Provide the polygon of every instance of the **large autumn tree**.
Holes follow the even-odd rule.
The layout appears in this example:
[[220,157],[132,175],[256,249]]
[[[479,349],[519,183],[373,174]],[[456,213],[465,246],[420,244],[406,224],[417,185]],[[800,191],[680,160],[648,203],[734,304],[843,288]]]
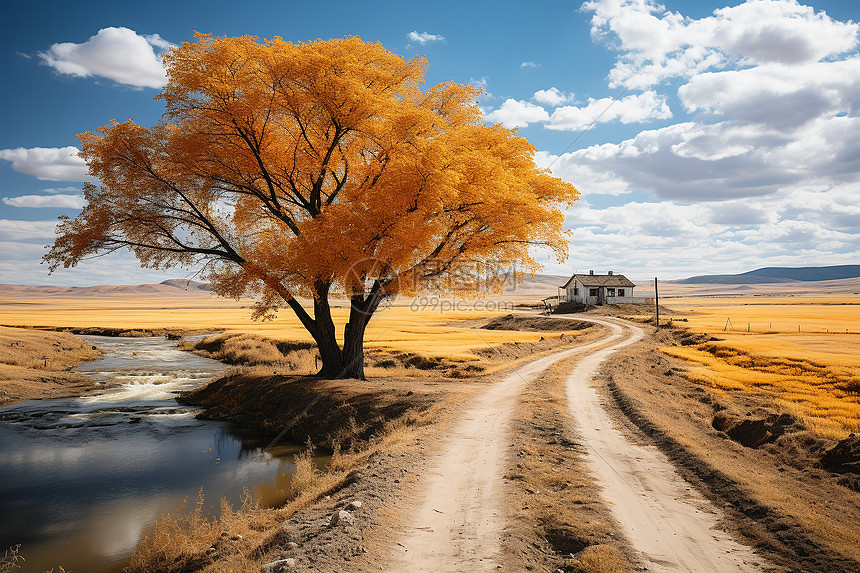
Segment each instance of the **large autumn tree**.
[[[85,207],[75,219],[61,221],[55,242],[45,258],[52,270],[75,265],[84,258],[129,248],[145,267],[204,266],[215,293],[233,298],[249,293],[257,297],[256,317],[270,317],[278,308],[289,306],[319,346],[323,376],[363,377],[363,343],[366,326],[381,301],[400,292],[415,293],[426,279],[450,272],[464,259],[518,261],[526,270],[537,267],[528,247],[545,244],[563,260],[567,250],[560,207],[578,199],[576,189],[535,166],[533,146],[510,129],[482,124],[474,87],[449,82],[422,90],[425,62],[421,57],[407,61],[380,46],[351,38],[295,44],[278,39],[261,43],[255,37],[221,38],[198,34],[195,42],[181,44],[163,57],[169,82],[158,96],[167,108],[160,123],[150,128],[116,120],[95,133],[81,133],[82,155],[98,183],[84,186]],[[329,302],[334,292],[346,293],[352,303],[340,346]],[[314,302],[306,309],[295,297]]]

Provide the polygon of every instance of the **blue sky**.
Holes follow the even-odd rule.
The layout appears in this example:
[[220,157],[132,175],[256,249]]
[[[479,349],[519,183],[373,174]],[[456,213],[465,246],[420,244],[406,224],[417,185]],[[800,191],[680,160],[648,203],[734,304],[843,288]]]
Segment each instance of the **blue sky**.
[[860,263],[860,101],[859,8],[854,0],[799,2],[784,0],[738,2],[622,0],[579,2],[248,2],[240,7],[235,2],[49,2],[6,0],[0,35],[0,57],[6,78],[0,111],[0,283],[81,285],[137,283],[192,276],[195,270],[145,271],[129,255],[111,255],[50,276],[40,261],[58,215],[76,215],[86,169],[74,154],[77,134],[116,119],[151,125],[162,115],[162,103],[153,100],[163,80],[158,56],[169,45],[192,40],[194,30],[229,36],[245,34],[299,41],[358,35],[405,57],[424,56],[428,59],[427,85],[450,80],[480,85],[486,92],[479,102],[488,121],[516,128],[538,148],[537,160],[579,188],[583,198],[567,214],[567,227],[572,231],[570,257],[562,265],[543,255],[548,273],[613,269],[633,277],[676,278],[698,274],[744,271],[763,266],[800,266]]

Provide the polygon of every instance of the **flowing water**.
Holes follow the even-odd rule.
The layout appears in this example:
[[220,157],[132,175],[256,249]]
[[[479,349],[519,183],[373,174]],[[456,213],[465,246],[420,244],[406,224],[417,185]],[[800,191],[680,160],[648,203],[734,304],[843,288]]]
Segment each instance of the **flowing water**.
[[220,373],[225,365],[178,349],[176,343],[162,338],[121,338],[83,336],[103,351],[101,358],[74,369],[104,384],[105,390],[87,397],[28,401],[0,409],[0,551],[18,544],[25,559],[20,573],[41,572],[60,566],[76,573],[104,573],[121,570],[121,564],[161,513],[176,511],[186,499],[191,508],[202,486],[206,511],[215,515],[221,496],[239,505],[244,488],[251,488],[267,505],[281,501],[293,470],[292,457],[301,447],[293,444],[278,444],[271,448],[263,435],[224,422],[196,420],[196,410],[176,403],[175,392],[199,386]]

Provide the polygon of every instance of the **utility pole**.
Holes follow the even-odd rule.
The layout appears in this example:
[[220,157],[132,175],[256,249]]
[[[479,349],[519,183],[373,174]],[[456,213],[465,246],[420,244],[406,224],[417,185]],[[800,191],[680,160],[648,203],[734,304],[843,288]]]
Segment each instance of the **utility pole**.
[[658,286],[658,282],[655,276],[655,311],[656,317],[655,326],[659,327],[659,303]]

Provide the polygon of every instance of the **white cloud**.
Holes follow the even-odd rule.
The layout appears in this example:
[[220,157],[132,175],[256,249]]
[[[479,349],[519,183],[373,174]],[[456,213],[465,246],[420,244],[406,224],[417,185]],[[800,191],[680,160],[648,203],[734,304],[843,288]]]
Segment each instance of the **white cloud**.
[[549,129],[577,131],[597,122],[602,123],[617,120],[625,124],[671,118],[672,114],[663,96],[659,96],[653,91],[648,91],[641,94],[635,94],[615,100],[608,98],[595,99],[589,98],[589,103],[585,107],[571,106],[558,107],[553,113],[547,126]]
[[[767,245],[767,264],[782,266],[807,266],[811,264],[851,264],[856,262],[856,253],[860,246],[860,229],[836,229],[832,220],[812,220],[805,217],[806,213],[816,213],[817,207],[813,206],[798,213],[787,206],[784,197],[686,204],[673,201],[638,201],[600,209],[579,201],[568,213],[566,227],[573,229],[570,264],[577,269],[613,269],[634,277],[648,277],[658,273],[664,278],[677,278],[705,273],[736,272],[763,266],[763,245]],[[824,190],[799,192],[795,200],[802,201],[816,195],[822,204],[831,205],[838,201],[847,188],[831,188]]]
[[77,267],[59,270],[50,276],[41,258],[47,252],[45,247],[55,239],[56,220],[27,221],[23,220],[0,219],[0,263],[0,283],[25,284],[41,284],[89,286],[103,284],[126,284],[157,283],[168,278],[191,275],[192,271],[175,268],[167,271],[142,269],[135,257],[126,251],[115,252],[109,256],[82,261]]
[[59,194],[53,195],[26,195],[15,197],[3,197],[2,202],[7,205],[17,207],[43,208],[47,207],[56,208],[79,209],[84,208],[85,202],[81,195]]
[[500,108],[486,115],[486,119],[493,123],[501,123],[505,128],[526,127],[529,123],[549,120],[549,114],[543,107],[527,102],[519,101],[508,98]]
[[58,181],[89,181],[88,170],[85,161],[77,155],[79,150],[72,146],[58,148],[26,148],[4,149],[0,150],[0,158],[12,162],[12,168],[16,171],[33,176],[41,180]]
[[597,145],[562,155],[552,169],[563,174],[585,194],[591,191],[570,174],[579,173],[597,173],[617,189],[621,180],[630,191],[646,191],[659,198],[704,201],[771,195],[784,190],[848,183],[857,186],[860,172],[860,117],[818,118],[789,133],[776,129],[764,129],[759,126],[730,121],[709,125],[693,122],[681,123],[654,130],[646,130],[622,142]]
[[555,107],[556,106],[573,101],[574,97],[574,93],[565,93],[554,87],[552,87],[546,90],[539,90],[533,94],[533,99],[538,103]]
[[55,235],[55,229],[57,225],[57,221],[26,221],[20,220],[0,219],[0,241],[20,241],[36,239],[47,240],[52,240]]
[[768,64],[746,69],[705,73],[691,78],[689,82],[679,88],[678,93],[686,109],[692,112],[699,111],[747,123],[765,124],[770,127],[783,130],[790,130],[816,118],[844,113],[857,116],[860,111],[860,58],[856,57],[838,61],[796,65]]
[[[609,195],[638,191],[651,193],[656,198],[691,202],[730,201],[745,198],[786,197],[797,190],[822,189],[849,183],[856,194],[860,187],[860,58],[855,53],[839,56],[857,46],[858,24],[838,22],[823,13],[787,0],[753,1],[716,11],[712,17],[696,20],[666,10],[651,0],[594,0],[583,7],[594,12],[592,34],[612,40],[620,53],[610,76],[612,82],[635,88],[653,85],[671,76],[684,79],[677,96],[692,119],[658,129],[649,129],[621,142],[590,146],[558,158],[552,170],[574,183],[582,192]],[[609,107],[610,99],[590,100],[587,105],[557,107],[546,127],[582,130],[605,109],[600,121],[632,122],[671,117],[665,98],[653,90],[624,98]],[[714,221],[728,220],[736,210],[728,205],[708,215]],[[830,217],[831,224],[850,225],[853,216]],[[815,219],[809,211],[800,209],[807,221]],[[761,219],[761,213],[750,213],[749,220]]]
[[815,62],[853,50],[857,47],[859,25],[853,22],[838,22],[808,6],[804,6],[793,0],[749,0],[742,4],[715,10],[712,16],[694,20],[675,12],[670,12],[652,0],[595,0],[583,3],[583,10],[592,11],[592,37],[609,40],[622,54],[610,73],[611,87],[624,86],[635,89],[645,89],[673,77],[690,77],[711,69],[719,69],[731,64],[750,65],[769,63],[795,64]]
[[101,76],[123,84],[139,87],[160,88],[166,84],[166,75],[159,56],[153,48],[164,51],[172,45],[156,34],[148,36],[140,36],[133,30],[122,27],[109,27],[103,29],[83,43],[78,44],[69,42],[52,44],[46,52],[38,52],[43,62],[62,74],[83,77]]
[[525,61],[521,63],[520,68],[534,68],[539,67],[537,66],[539,65],[532,61]]
[[425,32],[418,33],[418,32],[413,30],[407,34],[407,38],[411,41],[424,45],[428,43],[444,41],[445,39],[443,35],[432,34]]
[[41,189],[40,191],[44,193],[56,194],[65,193],[81,193],[81,187],[69,186],[64,187],[58,187]]

